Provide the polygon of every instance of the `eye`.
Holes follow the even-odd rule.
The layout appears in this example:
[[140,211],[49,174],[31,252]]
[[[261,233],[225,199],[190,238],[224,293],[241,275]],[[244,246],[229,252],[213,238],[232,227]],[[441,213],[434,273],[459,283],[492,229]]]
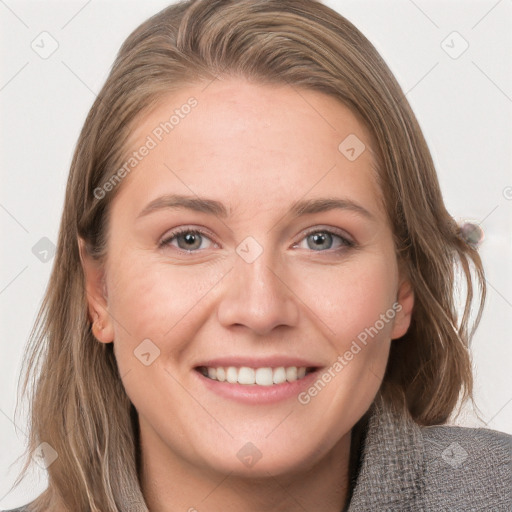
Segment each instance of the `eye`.
[[[179,250],[189,253],[210,248],[212,245],[216,245],[206,233],[199,229],[185,228],[179,228],[169,234],[159,243],[159,247],[163,247],[172,245]],[[308,232],[302,240],[306,242],[307,248],[317,252],[325,252],[331,250],[335,252],[348,249],[357,245],[345,236],[337,233],[330,229],[321,229],[317,228]],[[205,241],[210,241],[210,245],[204,246]],[[299,243],[292,247],[302,248]]]
[[[331,230],[325,229],[319,229],[317,228],[308,232],[302,240],[305,241],[307,249],[324,252],[332,249],[334,252],[342,250],[356,246],[354,242],[346,237]],[[303,247],[299,247],[300,243],[293,247],[305,248]]]
[[183,251],[190,252],[196,252],[197,250],[209,248],[207,247],[201,247],[206,239],[207,240],[211,241],[209,237],[203,232],[197,229],[181,228],[172,232],[159,243],[159,247],[162,247],[172,245]]

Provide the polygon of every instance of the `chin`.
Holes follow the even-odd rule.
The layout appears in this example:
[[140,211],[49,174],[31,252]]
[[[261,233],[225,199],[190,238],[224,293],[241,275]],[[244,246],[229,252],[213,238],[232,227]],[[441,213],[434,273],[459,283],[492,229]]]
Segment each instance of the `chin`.
[[[203,449],[201,460],[196,461],[197,466],[208,467],[211,471],[223,474],[228,474],[233,477],[261,479],[283,475],[291,475],[307,471],[317,464],[321,458],[330,452],[334,447],[329,442],[316,444],[312,446],[305,446],[303,436],[301,442],[276,436],[275,440],[262,437],[260,443],[256,438],[254,442],[229,439],[228,443],[209,445],[210,450]],[[215,451],[211,451],[211,447],[215,447]]]
[[260,459],[247,460],[245,456],[241,462],[235,452],[233,457],[211,460],[209,464],[210,468],[217,473],[228,474],[232,477],[244,479],[266,479],[283,475],[291,475],[308,469],[313,466],[313,462],[303,458],[285,456],[262,454]]

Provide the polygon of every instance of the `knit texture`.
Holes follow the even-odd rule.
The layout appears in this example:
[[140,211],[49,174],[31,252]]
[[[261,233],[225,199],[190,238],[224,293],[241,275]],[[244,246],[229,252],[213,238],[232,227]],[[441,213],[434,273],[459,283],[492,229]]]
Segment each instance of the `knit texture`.
[[375,402],[362,449],[362,462],[347,512],[377,511],[382,512],[434,511],[439,512],[512,512],[512,435],[488,429],[447,426],[420,427],[409,418],[401,418],[379,402]]
[[[420,427],[409,418],[403,418],[376,400],[366,415],[367,421],[358,423],[356,427],[362,430],[353,438],[361,442],[352,448],[356,454],[354,481],[349,505],[344,509],[348,512],[434,512],[512,512],[512,435],[488,429],[447,426]],[[149,512],[140,490],[127,490],[119,510],[123,512]],[[22,507],[8,512],[26,512]]]

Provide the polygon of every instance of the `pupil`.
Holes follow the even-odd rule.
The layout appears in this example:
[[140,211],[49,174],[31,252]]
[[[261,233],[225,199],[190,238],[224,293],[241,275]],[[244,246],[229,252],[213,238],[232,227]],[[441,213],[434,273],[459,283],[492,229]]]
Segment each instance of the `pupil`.
[[328,238],[327,234],[325,233],[317,233],[312,235],[313,240],[316,245],[316,247],[320,247],[321,245],[325,243]]
[[199,238],[197,234],[193,233],[187,233],[181,236],[184,241],[184,243],[185,247],[180,247],[189,250],[192,248],[196,248]]

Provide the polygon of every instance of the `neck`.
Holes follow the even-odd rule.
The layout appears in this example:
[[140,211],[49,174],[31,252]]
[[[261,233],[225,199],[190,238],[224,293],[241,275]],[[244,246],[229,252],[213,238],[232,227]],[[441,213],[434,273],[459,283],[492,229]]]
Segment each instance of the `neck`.
[[142,457],[141,462],[141,487],[149,512],[169,512],[179,510],[191,512],[216,511],[226,512],[243,510],[247,512],[261,512],[271,510],[283,512],[302,510],[314,510],[324,512],[339,512],[346,504],[349,493],[349,466],[351,433],[349,432],[321,459],[309,468],[273,475],[269,472],[267,477],[253,478],[237,475],[233,472],[225,475],[207,468],[194,466],[172,454],[159,438],[160,446],[156,446],[153,440],[141,438]]

